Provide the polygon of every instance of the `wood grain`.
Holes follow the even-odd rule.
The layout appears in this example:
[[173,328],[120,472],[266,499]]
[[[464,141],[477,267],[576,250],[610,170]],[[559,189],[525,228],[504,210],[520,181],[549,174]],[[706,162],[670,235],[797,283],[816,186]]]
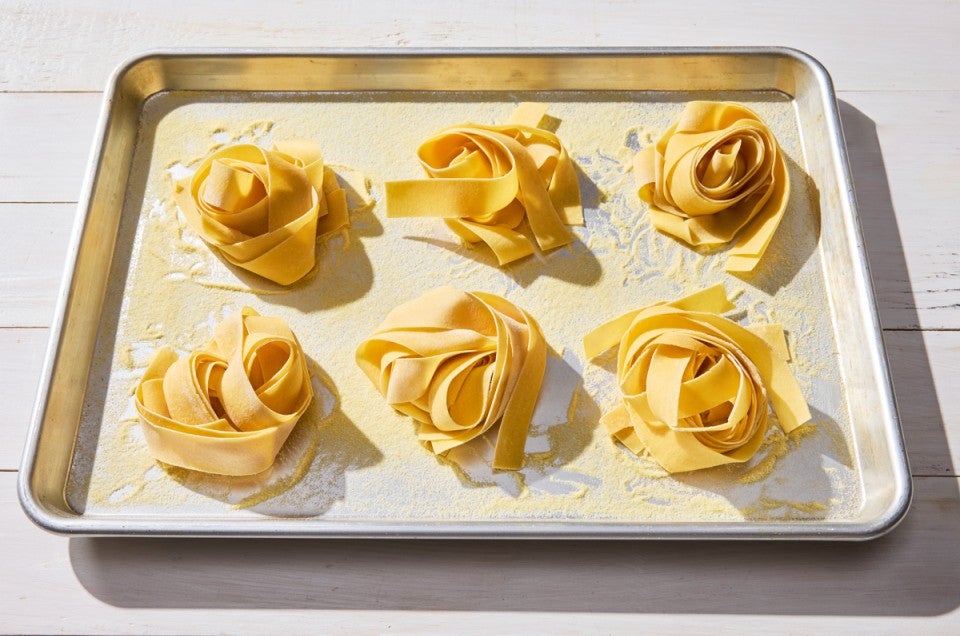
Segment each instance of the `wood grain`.
[[19,466],[22,452],[30,420],[48,338],[48,328],[36,329],[0,329],[0,349],[4,354],[0,363],[0,404],[4,405],[5,414],[4,424],[0,429],[0,470],[16,470]]
[[[960,128],[951,123],[960,120],[960,91],[913,92],[840,92],[841,111],[868,254],[884,327],[896,329],[960,329],[960,233],[946,231],[956,220],[956,201],[960,201],[960,180],[950,176],[960,170]],[[10,131],[0,127],[0,146],[0,179],[16,184],[9,190],[0,189],[0,201],[74,200],[78,193],[96,123],[99,95],[64,93],[45,94],[0,94],[0,113],[34,121],[37,125]],[[22,294],[54,299],[60,275],[50,267],[50,272],[35,291],[22,287],[16,275],[0,273],[0,298],[17,298]],[[11,208],[0,204],[0,216],[39,218],[41,228],[24,227],[31,234],[52,229],[60,232],[72,222],[65,215],[68,208],[56,208],[56,219],[48,218],[49,208]],[[8,301],[0,300],[0,325],[14,325],[21,314],[29,325],[44,325],[49,307],[35,307],[31,300],[22,313],[2,305]],[[58,263],[66,244],[58,233],[47,246],[35,244],[35,235],[26,242],[50,255],[49,263]],[[12,245],[9,254],[0,254],[0,262],[18,263],[24,253],[13,235],[0,238]],[[32,143],[33,151],[25,154],[19,150]]]
[[300,633],[304,628],[321,633],[381,633],[385,631],[474,634],[503,633],[565,634],[596,633],[713,633],[720,623],[739,634],[800,633],[838,633],[855,625],[859,634],[948,633],[957,624],[960,601],[960,555],[954,547],[960,524],[957,479],[918,478],[913,508],[904,523],[886,538],[865,544],[694,543],[540,542],[294,541],[134,539],[64,539],[33,529],[20,512],[13,493],[15,474],[0,474],[0,557],[6,574],[0,580],[0,625],[18,632],[229,633],[243,632]]
[[[900,410],[903,429],[913,474],[924,476],[955,476],[960,465],[960,397],[954,389],[955,379],[960,376],[960,332],[907,332],[886,332],[886,348]],[[15,469],[19,462],[20,452],[26,433],[47,339],[47,329],[0,329],[0,347],[7,355],[0,370],[0,403],[9,405],[8,426],[0,428],[0,469]]]
[[960,394],[956,391],[957,379],[960,375],[960,331],[889,331],[884,334],[886,352],[891,371],[912,473],[916,475],[959,475],[960,461]]
[[956,224],[960,187],[960,129],[952,123],[960,118],[960,91],[937,91],[928,93],[844,92],[840,94],[840,108],[868,256],[881,310],[881,321],[886,328],[960,329],[960,233],[950,229]]
[[[331,0],[321,3],[284,2],[175,0],[156,5],[108,0],[38,3],[0,0],[0,218],[6,231],[0,233],[0,396],[8,417],[0,438],[0,631],[25,633],[303,633],[658,633],[820,633],[923,634],[960,632],[960,554],[955,548],[960,525],[960,431],[958,385],[960,371],[960,233],[954,231],[960,188],[960,69],[954,48],[960,28],[960,3],[952,0],[853,2],[760,3],[744,0],[653,4],[606,0],[458,3]],[[795,46],[819,58],[832,74],[838,93],[890,363],[913,471],[916,477],[914,505],[904,524],[884,539],[866,544],[668,543],[419,542],[73,539],[54,537],[30,525],[17,505],[14,483],[73,214],[93,135],[102,91],[112,70],[127,57],[158,47],[664,46],[771,45]]]
[[99,93],[80,94],[72,93],[0,93],[0,185],[0,202],[75,202],[79,197],[85,167],[94,135],[96,121],[102,99]]
[[160,47],[305,47],[622,46],[785,45],[805,50],[826,64],[840,88],[848,90],[913,90],[960,89],[960,68],[929,43],[960,30],[960,4],[946,0],[924,2],[923,10],[907,10],[901,2],[886,0],[864,4],[813,0],[785,8],[777,3],[690,1],[679,11],[670,3],[639,3],[611,0],[557,2],[498,0],[473,4],[429,2],[405,3],[401,10],[390,0],[355,2],[344,0],[323,3],[275,2],[267,13],[259,0],[242,0],[228,4],[177,0],[156,4],[115,2],[35,3],[24,0],[4,0],[0,5],[0,39],[8,53],[0,58],[0,90],[102,90],[112,69],[133,54]]
[[50,324],[64,269],[65,256],[76,213],[76,204],[28,204],[0,204],[0,226],[17,230],[0,232],[0,327],[46,327]]

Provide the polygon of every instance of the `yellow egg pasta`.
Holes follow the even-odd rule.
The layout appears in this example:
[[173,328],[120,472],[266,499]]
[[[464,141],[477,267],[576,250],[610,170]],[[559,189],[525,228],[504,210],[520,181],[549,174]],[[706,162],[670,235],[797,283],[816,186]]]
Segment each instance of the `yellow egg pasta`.
[[226,319],[215,328],[214,338],[202,348],[182,357],[168,348],[161,349],[155,355],[136,389],[135,402],[149,451],[157,459],[165,463],[208,473],[238,476],[256,474],[270,467],[291,431],[312,401],[313,391],[305,356],[297,339],[283,319],[263,316],[248,307]]
[[782,328],[775,324],[745,328],[717,314],[735,309],[720,284],[672,303],[660,303],[628,313],[595,329],[584,338],[585,353],[589,360],[618,343],[617,377],[622,398],[620,405],[602,417],[601,422],[612,436],[637,455],[646,450],[667,472],[677,473],[750,460],[768,431],[768,402],[772,407],[784,432],[790,432],[812,417],[800,389],[787,364],[789,356]]
[[460,238],[469,243],[485,243],[495,254],[501,266],[533,253],[533,245],[517,228],[525,218],[541,250],[550,250],[573,242],[573,236],[566,225],[584,225],[578,179],[573,162],[555,134],[537,127],[546,112],[546,105],[523,102],[504,126],[465,124],[440,131],[422,143],[418,150],[419,159],[429,178],[425,180],[394,181],[386,184],[387,217],[441,217]]
[[419,440],[435,454],[440,454],[480,436],[500,421],[493,463],[493,468],[513,470],[522,467],[526,438],[545,369],[546,345],[537,323],[527,313],[500,297],[482,292],[465,292],[449,287],[439,287],[393,309],[371,336],[360,344],[356,352],[356,362],[392,407],[418,421]]
[[725,267],[728,272],[748,272],[754,269],[767,248],[786,210],[790,189],[789,178],[783,154],[773,134],[754,112],[737,103],[694,101],[686,106],[679,118],[655,144],[644,149],[635,156],[634,169],[641,199],[648,203],[652,223],[659,230],[693,246],[726,244],[740,236],[729,252]]
[[319,146],[310,140],[278,142],[270,151],[251,144],[234,145],[218,150],[203,161],[193,176],[176,184],[176,200],[187,221],[205,242],[232,264],[282,285],[291,284],[309,273],[315,264],[316,238],[338,231],[349,224],[346,196],[330,168],[325,168]]

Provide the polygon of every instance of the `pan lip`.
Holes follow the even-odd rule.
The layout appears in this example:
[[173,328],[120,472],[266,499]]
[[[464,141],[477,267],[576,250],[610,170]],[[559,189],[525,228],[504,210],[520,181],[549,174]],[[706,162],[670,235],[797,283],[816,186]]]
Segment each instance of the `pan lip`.
[[[876,302],[866,259],[832,79],[824,66],[816,58],[798,49],[781,46],[733,46],[629,47],[525,47],[317,48],[178,47],[147,50],[126,59],[116,67],[107,83],[69,242],[61,284],[17,482],[18,498],[27,516],[39,526],[58,535],[248,537],[269,536],[326,538],[575,539],[698,539],[869,540],[890,532],[906,516],[912,498],[913,486],[883,344]],[[820,90],[829,135],[841,142],[833,145],[844,197],[843,215],[852,222],[851,247],[858,259],[858,290],[868,303],[874,342],[870,352],[882,361],[877,385],[884,402],[885,425],[897,430],[891,463],[896,477],[895,491],[885,511],[868,521],[823,521],[773,525],[753,522],[621,523],[496,521],[425,524],[418,522],[354,522],[297,520],[297,525],[281,518],[249,527],[249,520],[217,521],[198,519],[186,527],[169,519],[93,518],[57,512],[41,501],[32,487],[42,428],[70,302],[71,286],[77,267],[81,240],[84,235],[115,102],[124,93],[124,80],[136,68],[151,61],[172,58],[423,58],[508,57],[523,58],[562,57],[665,57],[730,56],[780,57],[798,63],[810,71]]]

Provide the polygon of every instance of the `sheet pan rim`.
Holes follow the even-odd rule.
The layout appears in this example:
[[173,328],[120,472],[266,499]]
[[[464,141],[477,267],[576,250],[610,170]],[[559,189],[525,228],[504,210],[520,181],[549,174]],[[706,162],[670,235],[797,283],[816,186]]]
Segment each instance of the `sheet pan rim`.
[[[37,395],[18,476],[18,498],[27,516],[39,526],[56,534],[114,536],[206,536],[369,537],[615,539],[688,539],[820,539],[861,540],[879,537],[893,529],[906,515],[912,495],[912,483],[871,283],[848,162],[833,85],[828,72],[817,59],[798,49],[780,46],[684,47],[414,48],[197,48],[191,47],[148,50],[131,57],[117,66],[107,85],[72,232]],[[149,522],[94,519],[55,513],[38,498],[33,486],[40,435],[45,420],[50,388],[56,368],[79,252],[90,209],[115,101],[122,91],[123,78],[140,65],[153,59],[204,57],[409,57],[413,58],[497,56],[512,57],[577,56],[582,57],[685,56],[782,56],[809,69],[821,92],[827,126],[836,139],[833,149],[844,186],[842,210],[852,225],[851,248],[856,254],[858,293],[871,312],[871,355],[882,362],[877,387],[883,401],[884,429],[894,443],[890,457],[896,481],[890,505],[869,522],[736,523],[711,522],[628,524],[632,532],[581,522],[566,522],[569,528],[556,531],[556,526],[523,522],[455,523],[433,524],[426,528],[418,522],[394,524],[354,524],[346,531],[341,522],[302,522],[302,530],[291,531],[267,518],[254,532],[242,527],[248,521],[181,527],[169,519]]]

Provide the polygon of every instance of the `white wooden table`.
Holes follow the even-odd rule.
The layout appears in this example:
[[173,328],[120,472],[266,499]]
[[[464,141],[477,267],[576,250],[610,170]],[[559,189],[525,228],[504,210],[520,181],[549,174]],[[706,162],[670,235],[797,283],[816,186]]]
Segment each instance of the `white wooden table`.
[[[0,2],[0,400],[6,414],[0,431],[0,632],[345,632],[536,633],[633,632],[668,633],[720,631],[741,634],[779,632],[960,633],[960,493],[956,469],[960,462],[960,167],[960,3],[814,0],[791,3],[689,1],[681,17],[675,3],[496,1],[476,4],[424,0],[404,6],[390,2],[290,2],[171,0],[142,7],[135,2]],[[556,543],[70,539],[50,535],[30,525],[16,501],[16,474],[102,89],[113,66],[137,52],[160,47],[768,45],[794,46],[824,62],[836,84],[915,484],[914,503],[906,521],[888,537],[866,544]]]

